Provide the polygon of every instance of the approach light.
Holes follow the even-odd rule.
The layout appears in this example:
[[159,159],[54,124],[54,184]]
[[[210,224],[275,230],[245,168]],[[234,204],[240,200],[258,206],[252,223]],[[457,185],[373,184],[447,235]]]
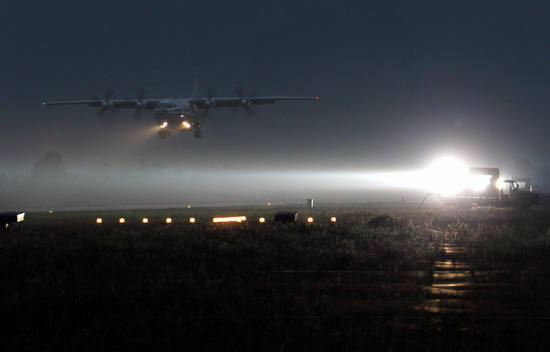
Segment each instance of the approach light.
[[336,217],[331,217],[330,220],[331,223],[336,223],[336,219],[337,221]]
[[196,221],[197,220],[193,217],[192,217],[190,218],[189,219],[189,223],[195,223]]
[[148,224],[149,223],[149,219],[145,217],[142,219],[142,223],[144,224]]
[[246,222],[246,216],[233,216],[229,217],[217,217],[213,218],[213,222],[216,223],[228,223],[233,222],[237,223]]
[[121,217],[120,219],[119,217],[119,222],[120,224],[124,224],[126,222],[125,218]]
[[166,224],[171,224],[172,222],[172,218],[168,217],[165,219]]
[[97,218],[96,221],[97,224],[102,224],[103,221],[102,218]]
[[53,210],[49,210],[49,214],[53,214]]
[[161,123],[160,127],[161,129],[165,129],[168,125],[168,123],[169,122],[165,121]]
[[190,207],[191,209],[191,205],[189,202],[187,205],[188,210]]
[[264,217],[260,217],[259,219],[259,223],[265,223],[265,218]]
[[192,126],[192,124],[191,123],[187,121],[183,121],[182,124],[182,128],[187,130],[191,128]]
[[314,222],[314,218],[312,217],[308,217],[307,220],[308,223],[313,223]]

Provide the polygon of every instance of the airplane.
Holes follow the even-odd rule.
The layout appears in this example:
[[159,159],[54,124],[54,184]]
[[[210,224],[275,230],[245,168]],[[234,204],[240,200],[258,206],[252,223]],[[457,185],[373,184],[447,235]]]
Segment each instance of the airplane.
[[250,114],[252,105],[270,104],[280,101],[290,101],[311,100],[319,103],[319,96],[308,97],[304,96],[256,96],[252,94],[244,96],[242,89],[236,88],[236,97],[214,97],[210,90],[207,97],[200,97],[199,91],[198,66],[195,71],[194,90],[190,98],[143,99],[143,94],[138,93],[137,99],[112,99],[112,94],[106,94],[103,100],[98,98],[87,100],[61,101],[43,101],[43,106],[56,105],[87,105],[91,107],[100,107],[100,115],[108,111],[123,108],[135,109],[137,114],[143,110],[153,110],[154,117],[159,126],[158,137],[163,139],[169,137],[172,131],[178,130],[183,131],[192,131],[195,138],[202,138],[201,124],[205,121],[210,109],[231,107],[235,109],[244,108],[246,112]]

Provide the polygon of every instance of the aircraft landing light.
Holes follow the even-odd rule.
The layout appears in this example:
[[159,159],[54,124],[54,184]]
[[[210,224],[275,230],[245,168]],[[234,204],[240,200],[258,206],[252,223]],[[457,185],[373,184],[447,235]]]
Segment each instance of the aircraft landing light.
[[192,126],[192,124],[191,123],[187,121],[183,121],[182,124],[182,128],[186,129],[190,129]]
[[168,125],[168,123],[169,122],[165,121],[161,123],[160,127],[161,129],[165,129]]
[[244,221],[246,221],[246,216],[232,216],[230,217],[217,217],[213,218],[213,222],[216,223],[226,223],[233,222],[240,223]]

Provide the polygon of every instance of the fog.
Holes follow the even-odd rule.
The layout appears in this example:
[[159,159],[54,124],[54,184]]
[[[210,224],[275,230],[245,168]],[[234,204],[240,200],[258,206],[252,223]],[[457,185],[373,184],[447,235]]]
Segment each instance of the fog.
[[[533,176],[547,190],[550,142],[548,116],[550,109],[550,52],[546,45],[550,30],[545,2],[528,7],[511,0],[497,3],[420,1],[359,2],[346,4],[285,2],[267,3],[244,1],[238,6],[220,3],[213,12],[208,3],[167,1],[158,4],[97,1],[84,5],[67,1],[50,4],[38,1],[8,4],[0,16],[0,38],[3,45],[0,87],[0,206],[4,209],[66,207],[175,206],[188,204],[223,204],[303,201],[305,197],[335,201],[419,199],[426,191],[423,185],[404,187],[400,177],[421,170],[436,158],[450,154],[472,166],[500,167],[509,176]],[[203,126],[203,139],[195,139],[191,134],[179,133],[166,140],[157,139],[153,115],[143,111],[138,121],[132,110],[109,114],[106,121],[99,121],[97,111],[86,106],[42,108],[43,99],[89,99],[113,88],[117,98],[135,98],[137,89],[145,89],[145,98],[188,97],[192,91],[194,65],[200,64],[200,93],[214,86],[217,96],[233,95],[235,86],[264,95],[320,95],[321,103],[285,102],[255,108],[253,115],[227,110],[213,111]],[[35,165],[48,152],[59,153],[62,165],[53,172],[36,172]],[[377,176],[389,173],[401,176],[390,186]]]

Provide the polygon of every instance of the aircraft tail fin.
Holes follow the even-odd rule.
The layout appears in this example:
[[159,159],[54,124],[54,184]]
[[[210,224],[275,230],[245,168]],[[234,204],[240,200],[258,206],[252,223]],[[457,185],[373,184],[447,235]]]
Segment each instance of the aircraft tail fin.
[[199,67],[198,63],[195,67],[194,86],[194,90],[192,96],[192,98],[198,98],[200,97],[199,90]]

